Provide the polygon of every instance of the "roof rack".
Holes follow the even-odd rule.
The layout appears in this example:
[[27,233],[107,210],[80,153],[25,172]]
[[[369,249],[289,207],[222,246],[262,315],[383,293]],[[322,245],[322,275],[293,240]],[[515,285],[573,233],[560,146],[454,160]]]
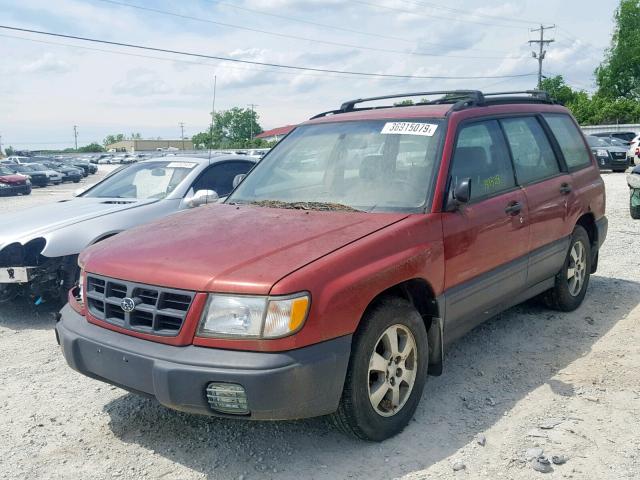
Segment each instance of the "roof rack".
[[[455,111],[470,107],[514,103],[538,103],[553,104],[557,103],[547,92],[539,90],[530,90],[484,93],[478,90],[444,90],[438,91],[416,92],[355,99],[343,103],[339,109],[325,112],[315,115],[311,119],[332,115],[356,111],[420,105],[447,104],[452,104],[450,111]],[[355,108],[358,104],[380,100],[423,96],[442,95],[437,99],[404,105],[387,105]]]

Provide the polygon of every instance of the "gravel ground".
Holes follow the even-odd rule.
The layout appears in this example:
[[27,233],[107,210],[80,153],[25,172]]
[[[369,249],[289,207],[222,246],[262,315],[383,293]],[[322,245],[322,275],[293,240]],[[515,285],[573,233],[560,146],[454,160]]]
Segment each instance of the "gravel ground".
[[[257,423],[193,416],[170,411],[148,400],[82,376],[67,367],[53,337],[53,310],[22,305],[3,306],[0,315],[0,478],[87,478],[242,479],[263,478],[287,479],[390,478],[421,479],[528,479],[540,477],[586,479],[640,479],[640,314],[640,261],[637,252],[640,222],[630,220],[625,174],[604,174],[608,196],[609,237],[602,252],[599,272],[592,277],[586,301],[576,312],[565,314],[549,311],[532,302],[516,307],[484,324],[457,342],[447,353],[444,376],[429,379],[423,399],[413,420],[401,435],[380,444],[355,441],[336,432],[322,419],[274,423]],[[566,463],[546,474],[535,472],[527,457],[538,453],[540,448],[547,456],[565,456]],[[65,195],[39,196],[37,190],[31,198],[0,199],[0,208],[20,208]]]

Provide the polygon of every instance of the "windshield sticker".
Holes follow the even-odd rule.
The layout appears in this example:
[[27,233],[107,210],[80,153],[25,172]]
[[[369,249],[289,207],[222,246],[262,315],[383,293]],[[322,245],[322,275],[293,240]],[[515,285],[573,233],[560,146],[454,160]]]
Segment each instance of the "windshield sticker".
[[172,162],[168,164],[166,168],[185,168],[190,169],[194,168],[197,164],[196,163],[186,162]]
[[382,129],[381,134],[409,135],[428,136],[433,136],[436,130],[438,125],[425,123],[409,122],[387,122]]

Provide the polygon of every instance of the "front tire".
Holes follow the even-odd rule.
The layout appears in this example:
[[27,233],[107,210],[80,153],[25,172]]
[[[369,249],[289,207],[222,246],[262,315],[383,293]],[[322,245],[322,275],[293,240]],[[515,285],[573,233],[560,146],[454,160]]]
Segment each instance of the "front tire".
[[545,294],[544,300],[548,306],[556,310],[567,312],[577,309],[581,304],[587,291],[591,269],[591,246],[589,237],[585,229],[578,224],[574,229],[571,239],[570,246],[562,268],[555,278],[555,286]]
[[640,219],[640,204],[636,205],[634,205],[634,195],[639,197],[639,201],[640,199],[640,192],[633,191],[631,192],[630,201],[630,215],[632,219]]
[[381,301],[366,313],[355,335],[343,392],[338,409],[331,417],[335,426],[343,432],[361,439],[380,442],[401,432],[412,418],[422,395],[427,376],[428,356],[427,332],[421,316],[408,301],[397,298],[390,298]]

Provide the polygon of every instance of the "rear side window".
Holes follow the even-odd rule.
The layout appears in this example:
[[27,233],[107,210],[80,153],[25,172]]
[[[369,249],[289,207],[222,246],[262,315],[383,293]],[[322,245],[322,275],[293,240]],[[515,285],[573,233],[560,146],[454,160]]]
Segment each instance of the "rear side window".
[[557,140],[566,162],[569,169],[574,169],[584,167],[591,164],[591,159],[589,153],[586,148],[581,134],[570,117],[562,114],[545,114],[544,117]]
[[517,177],[519,184],[526,184],[554,176],[560,172],[556,157],[545,133],[538,120],[534,117],[521,117],[501,120],[512,154]]
[[471,178],[471,201],[491,196],[514,187],[515,183],[514,175],[507,148],[500,128],[496,120],[476,123],[462,127],[459,133],[453,157],[453,162],[451,171],[452,185],[456,185],[461,179]]
[[220,196],[227,196],[233,189],[233,181],[235,177],[240,174],[246,174],[254,164],[252,162],[242,161],[229,161],[215,164],[207,168],[196,181],[193,186],[194,192],[201,190],[213,190]]

